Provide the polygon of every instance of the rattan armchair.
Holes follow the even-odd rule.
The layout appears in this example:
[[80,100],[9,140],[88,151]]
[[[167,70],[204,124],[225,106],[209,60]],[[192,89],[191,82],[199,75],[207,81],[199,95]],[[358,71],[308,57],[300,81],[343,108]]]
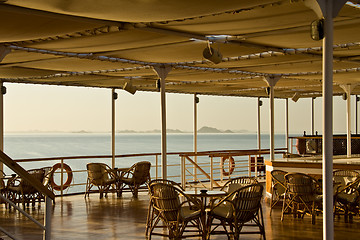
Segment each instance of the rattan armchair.
[[334,214],[338,216],[344,215],[344,219],[346,223],[350,220],[352,223],[353,216],[359,213],[360,189],[360,175],[358,172],[350,170],[335,170],[333,173],[333,179],[335,188],[334,191]]
[[298,216],[303,218],[305,214],[311,215],[312,219],[312,224],[315,224],[315,218],[318,210],[320,210],[322,198],[322,195],[318,194],[319,184],[314,178],[308,175],[301,173],[289,173],[284,176],[286,181],[286,190],[284,198],[282,211],[281,216],[282,222],[284,218],[284,214],[291,210],[290,212],[296,217]]
[[106,198],[108,193],[112,185],[116,185],[117,181],[117,177],[115,171],[110,168],[107,164],[103,163],[88,163],[87,166],[87,171],[88,175],[85,193],[85,199],[87,195],[88,197],[92,187],[95,186],[98,188],[100,195],[100,199],[104,197],[104,193]]
[[118,169],[118,195],[121,196],[123,191],[126,186],[128,186],[133,194],[133,195],[136,199],[138,196],[138,190],[141,185],[148,184],[151,179],[150,176],[150,171],[151,163],[147,161],[141,161],[143,162],[138,162],[134,164],[134,165],[127,169]]
[[[202,222],[204,216],[204,212],[202,202],[185,194],[178,185],[175,185],[170,182],[154,182],[149,185],[150,203],[152,211],[149,211],[149,213],[146,230],[146,238],[150,240],[152,235],[157,235],[169,237],[169,239],[177,239],[189,237],[202,236],[203,238],[203,227]],[[164,227],[167,229],[167,233],[162,232]],[[162,231],[156,231],[159,227]]]
[[[15,203],[22,203],[25,208],[25,203],[28,207],[31,202],[34,207],[36,200],[40,199],[39,198],[39,194],[41,194],[33,187],[31,183],[28,182],[22,178],[18,177],[14,177],[8,180],[7,188],[8,198],[8,199],[14,202]],[[40,182],[42,182],[44,177],[45,173],[43,169],[32,169],[27,172]]]
[[273,170],[271,173],[271,189],[270,208],[270,216],[272,212],[272,210],[274,207],[279,201],[284,199],[284,197],[286,190],[286,184],[285,177],[284,177],[287,173],[286,171],[278,170]]
[[248,185],[257,184],[258,182],[255,177],[241,176],[243,177],[239,177],[228,180],[221,188],[220,190],[225,192],[230,193],[237,190],[238,189]]
[[[260,234],[265,240],[265,233],[263,217],[261,205],[261,201],[263,194],[263,186],[258,183],[256,184],[248,185],[238,189],[230,193],[216,204],[212,206],[208,214],[208,224],[207,229],[208,237],[213,234],[226,234],[229,240],[232,237],[237,240],[240,234]],[[259,231],[244,232],[242,229],[244,225],[249,226],[257,227]]]

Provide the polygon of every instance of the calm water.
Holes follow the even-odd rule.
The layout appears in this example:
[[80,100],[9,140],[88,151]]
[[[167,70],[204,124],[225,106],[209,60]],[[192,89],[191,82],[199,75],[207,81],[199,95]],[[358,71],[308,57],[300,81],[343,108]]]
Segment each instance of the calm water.
[[[107,155],[111,154],[111,134],[102,134],[88,133],[82,134],[72,133],[44,134],[34,133],[32,134],[9,134],[5,135],[5,143],[4,147],[5,153],[14,159],[28,158],[56,157],[61,156],[98,155]],[[198,134],[198,151],[253,149],[257,148],[257,134]],[[118,134],[116,137],[116,154],[145,153],[155,153],[161,151],[161,138],[160,134]],[[193,134],[168,134],[167,139],[167,148],[168,152],[193,151]],[[275,147],[285,147],[285,137],[281,133],[275,136]],[[262,148],[269,148],[269,136],[266,134],[262,134]]]
[[[111,134],[106,134],[84,133],[83,134],[73,133],[61,133],[54,134],[46,133],[36,133],[31,134],[9,134],[5,135],[5,141],[4,150],[7,155],[14,159],[25,159],[55,157],[78,156],[103,155],[111,155]],[[198,151],[223,150],[230,150],[253,149],[257,149],[257,134],[198,134]],[[161,138],[160,134],[118,134],[116,137],[116,154],[151,153],[161,153]],[[167,148],[168,152],[172,152],[193,151],[193,134],[168,134],[167,139]],[[99,160],[93,159],[85,159],[68,162],[64,162],[71,166],[72,170],[82,170],[86,169],[86,163],[91,162],[101,161],[111,165],[110,159],[103,159]],[[156,157],[129,158],[116,159],[116,167],[128,167],[137,161],[149,160],[153,165]],[[60,161],[41,161],[43,162],[20,163],[24,168],[29,169],[46,166],[51,166]],[[74,173],[74,183],[85,183],[87,175],[86,172]],[[275,135],[275,147],[285,147],[285,139],[284,135]],[[180,157],[177,155],[170,155],[168,158],[168,164],[180,164]],[[168,176],[179,175],[179,166],[168,167]],[[269,148],[269,136],[265,134],[262,137],[262,149]],[[73,188],[68,192],[83,191],[84,186],[80,186]],[[199,162],[204,161],[209,161],[209,157],[203,157],[203,159],[198,159]],[[5,173],[10,174],[11,170],[5,168]],[[152,176],[155,175],[154,169],[152,169]],[[59,177],[56,182],[60,182]]]

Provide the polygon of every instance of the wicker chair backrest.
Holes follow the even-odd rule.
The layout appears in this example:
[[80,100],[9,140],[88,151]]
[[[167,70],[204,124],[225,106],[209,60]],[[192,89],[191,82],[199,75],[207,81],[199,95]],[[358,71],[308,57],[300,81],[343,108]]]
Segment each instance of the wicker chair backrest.
[[106,164],[102,163],[88,163],[87,166],[88,177],[92,183],[96,185],[100,185],[110,179],[109,176],[107,169],[111,169]]
[[143,162],[139,162],[133,165],[133,179],[135,183],[141,185],[148,181],[150,178],[150,171],[151,163],[147,161],[141,161]]
[[287,173],[286,171],[278,170],[273,170],[271,173],[272,178],[272,182],[273,186],[275,186],[277,193],[281,195],[282,194],[286,191],[286,183],[285,176]]
[[258,182],[255,177],[254,177],[242,176],[244,177],[239,177],[228,180],[221,189],[222,190],[224,190],[229,193],[232,192],[233,192],[245,186],[251,185],[253,184],[257,184]]
[[178,212],[180,207],[179,190],[175,187],[171,185],[163,183],[155,183],[150,185],[150,191],[152,203],[155,209],[157,209],[160,213],[161,218],[165,221],[177,221],[178,217]]
[[295,195],[294,201],[296,202],[300,201],[300,199],[305,202],[309,202],[313,201],[316,193],[317,188],[316,183],[314,179],[308,175],[301,173],[290,173],[285,175],[288,193],[292,195]]
[[263,191],[263,186],[260,184],[252,184],[239,189],[232,194],[236,194],[235,195],[232,201],[235,207],[235,212],[236,218],[238,223],[244,223],[249,221],[255,218],[255,217],[258,213],[259,209],[261,206],[261,202]]
[[[32,186],[32,184],[27,181],[21,178],[20,185],[22,189],[23,193],[34,193],[38,191]],[[40,182],[42,183],[44,176],[44,170],[42,169],[31,169],[33,170],[28,170],[27,172]]]

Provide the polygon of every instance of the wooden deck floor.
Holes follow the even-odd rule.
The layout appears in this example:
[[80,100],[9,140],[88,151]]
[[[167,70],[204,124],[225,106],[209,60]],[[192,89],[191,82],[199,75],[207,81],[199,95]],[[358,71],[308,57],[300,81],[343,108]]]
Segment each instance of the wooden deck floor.
[[[52,222],[52,239],[56,240],[65,239],[87,240],[98,239],[106,240],[125,239],[146,239],[144,234],[148,205],[149,196],[145,193],[140,193],[139,199],[133,199],[129,193],[124,193],[123,198],[116,198],[114,194],[110,194],[108,198],[100,200],[98,194],[92,194],[86,201],[82,195],[62,197],[58,197],[54,206]],[[276,209],[270,218],[268,203],[263,204],[266,233],[266,239],[297,239],[301,240],[310,239],[322,239],[322,216],[317,217],[317,223],[312,226],[310,217],[305,216],[305,219],[295,219],[291,216],[287,216],[283,222],[280,221],[280,208]],[[32,222],[13,210],[10,211],[4,207],[0,207],[0,223],[2,227],[19,238],[28,240],[42,239],[42,231]],[[344,240],[349,239],[357,239],[360,235],[360,217],[355,217],[353,223],[344,223],[343,219],[335,219],[335,239]],[[44,204],[39,210],[36,206],[35,210],[30,207],[27,211],[42,223],[43,219]],[[261,239],[259,235],[242,235],[241,239]],[[226,236],[215,236],[210,239],[226,239]],[[2,234],[0,235],[4,239],[10,239]],[[155,236],[153,239],[162,239],[164,238]]]

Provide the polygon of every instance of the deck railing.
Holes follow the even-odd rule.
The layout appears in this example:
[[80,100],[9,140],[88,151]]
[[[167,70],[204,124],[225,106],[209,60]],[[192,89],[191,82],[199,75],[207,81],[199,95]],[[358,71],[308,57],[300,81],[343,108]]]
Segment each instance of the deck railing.
[[[215,188],[219,186],[218,182],[226,181],[227,179],[239,176],[247,176],[264,177],[265,171],[263,160],[269,153],[269,149],[263,150],[232,150],[204,151],[196,153],[192,152],[173,152],[167,154],[168,164],[167,163],[168,173],[168,179],[181,183],[186,187],[206,187]],[[87,177],[86,164],[90,162],[102,162],[111,165],[112,155],[100,155],[96,156],[76,156],[47,158],[29,159],[20,159],[14,160],[26,169],[48,166],[52,166],[59,163],[61,167],[54,173],[54,181],[58,187],[57,196],[72,194],[81,194],[85,192],[85,188]],[[115,156],[115,166],[119,168],[128,167],[137,162],[145,160],[151,162],[152,166],[151,171],[151,179],[161,178],[161,166],[160,159],[161,153],[143,153],[141,154],[124,154]],[[66,170],[62,167],[66,164],[72,168],[73,178],[70,185],[64,185],[67,179]],[[285,148],[277,148],[275,154],[280,154],[284,152]],[[234,159],[234,163],[230,162],[230,157]],[[225,162],[225,158],[228,158]]]

